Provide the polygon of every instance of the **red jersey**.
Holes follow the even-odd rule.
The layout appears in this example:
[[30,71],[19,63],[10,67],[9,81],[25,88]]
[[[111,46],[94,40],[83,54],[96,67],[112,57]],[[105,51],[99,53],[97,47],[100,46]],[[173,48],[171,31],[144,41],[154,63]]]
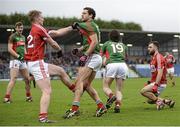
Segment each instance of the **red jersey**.
[[174,64],[173,64],[175,60],[172,54],[171,56],[170,54],[166,56],[165,57],[166,63],[166,67],[169,68],[175,67],[174,66]]
[[151,60],[150,65],[151,70],[151,74],[152,78],[151,76],[151,82],[155,82],[156,80],[157,75],[158,73],[158,69],[163,69],[163,72],[162,77],[159,83],[162,84],[166,84],[167,83],[166,76],[167,71],[166,67],[166,63],[164,57],[159,53],[155,53]]
[[50,37],[46,30],[41,26],[37,24],[32,24],[31,30],[29,36],[27,37],[28,43],[27,50],[27,54],[25,56],[25,60],[30,61],[42,60],[44,57],[45,44],[46,44],[45,40]]

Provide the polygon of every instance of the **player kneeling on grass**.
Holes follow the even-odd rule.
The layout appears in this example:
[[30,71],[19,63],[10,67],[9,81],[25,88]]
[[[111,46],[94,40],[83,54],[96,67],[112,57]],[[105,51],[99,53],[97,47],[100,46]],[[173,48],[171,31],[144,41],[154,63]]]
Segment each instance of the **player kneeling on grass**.
[[[114,112],[116,113],[120,112],[120,106],[122,102],[122,92],[123,83],[126,78],[128,70],[128,68],[125,62],[125,59],[127,55],[127,48],[123,43],[119,42],[120,40],[120,35],[118,31],[114,30],[112,30],[109,35],[109,41],[105,42],[103,46],[102,47],[101,53],[102,55],[105,54],[106,56],[106,63],[104,63],[104,65],[106,64],[106,71],[104,80],[103,85],[103,89],[105,93],[109,98],[107,101],[106,106],[107,109],[109,109],[113,103],[115,101],[116,101],[115,104]],[[116,82],[116,86],[115,95],[113,93],[111,89],[110,90],[110,85],[111,85],[113,80],[117,81]]]
[[166,73],[167,73],[165,60],[163,56],[158,52],[159,44],[157,41],[151,41],[148,46],[148,52],[151,56],[151,59],[152,57],[150,64],[151,72],[152,78],[151,76],[151,81],[142,89],[141,89],[140,93],[145,97],[152,101],[151,103],[155,103],[158,111],[164,108],[165,104],[169,106],[171,109],[174,105],[176,103],[172,100],[160,98],[159,95],[166,86],[167,82],[166,77]]

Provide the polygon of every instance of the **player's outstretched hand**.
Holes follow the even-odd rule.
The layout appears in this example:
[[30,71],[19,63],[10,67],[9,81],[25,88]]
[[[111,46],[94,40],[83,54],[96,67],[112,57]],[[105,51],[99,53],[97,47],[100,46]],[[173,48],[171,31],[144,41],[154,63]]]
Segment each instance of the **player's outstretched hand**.
[[75,22],[71,25],[73,29],[78,29],[79,24],[76,22]]

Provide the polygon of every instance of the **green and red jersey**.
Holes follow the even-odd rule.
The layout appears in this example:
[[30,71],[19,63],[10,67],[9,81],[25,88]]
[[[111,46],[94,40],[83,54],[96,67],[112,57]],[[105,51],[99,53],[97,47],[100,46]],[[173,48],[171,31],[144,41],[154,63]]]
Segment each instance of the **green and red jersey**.
[[[90,35],[96,34],[98,38],[98,43],[100,42],[100,31],[98,25],[93,21],[89,21],[91,22],[86,22],[78,23],[79,27],[80,27],[79,32],[81,33],[83,41],[82,43],[83,47],[84,47],[83,52],[86,52],[88,49],[92,41],[90,37]],[[97,44],[95,48],[93,53],[99,53],[100,49],[100,48],[99,44]]]
[[[13,50],[18,54],[23,57],[24,57],[25,43],[25,36],[21,35],[20,35],[16,32],[17,33],[13,33],[10,37],[10,40],[9,40],[12,44],[13,42]],[[11,56],[11,59],[13,59],[15,58]]]
[[127,46],[120,42],[114,42],[110,40],[106,42],[105,42],[102,47],[101,52],[102,56],[104,54],[106,58],[106,64],[112,63],[116,63],[125,62],[125,59],[127,51]]

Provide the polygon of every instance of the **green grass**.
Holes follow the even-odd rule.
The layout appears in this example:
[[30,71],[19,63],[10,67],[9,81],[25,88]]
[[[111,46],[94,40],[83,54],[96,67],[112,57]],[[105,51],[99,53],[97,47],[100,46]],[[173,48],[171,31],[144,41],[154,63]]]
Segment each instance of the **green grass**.
[[[62,83],[57,80],[51,81],[53,90],[52,94],[51,103],[49,109],[49,119],[57,121],[57,123],[49,124],[42,124],[38,122],[39,105],[39,101],[41,93],[38,88],[32,88],[32,95],[34,101],[31,103],[25,102],[25,96],[24,83],[21,81],[17,81],[16,85],[13,91],[12,96],[13,103],[9,104],[0,103],[0,125],[5,125],[18,126],[16,125],[24,126],[22,125],[35,126],[49,125],[58,126],[56,125],[63,126],[131,126],[151,126],[155,125],[160,126],[173,126],[180,125],[180,78],[176,78],[177,84],[175,87],[167,86],[166,90],[163,92],[162,97],[171,98],[175,100],[176,104],[174,108],[170,110],[167,106],[164,110],[157,111],[155,105],[150,105],[145,102],[145,98],[140,95],[139,92],[142,87],[144,83],[147,79],[141,78],[136,79],[127,79],[124,86],[123,93],[123,104],[121,109],[121,113],[117,114],[113,113],[113,108],[109,110],[106,114],[99,118],[92,116],[95,114],[96,106],[95,102],[89,97],[87,93],[84,94],[81,100],[81,108],[80,106],[81,115],[70,119],[63,119],[62,117],[66,110],[70,108],[73,96],[72,92],[69,91]],[[106,97],[102,89],[102,80],[95,80],[93,84],[100,96],[104,103],[106,101]],[[0,81],[0,99],[3,100],[6,88],[8,82],[4,82]],[[114,85],[111,86],[114,88]]]

